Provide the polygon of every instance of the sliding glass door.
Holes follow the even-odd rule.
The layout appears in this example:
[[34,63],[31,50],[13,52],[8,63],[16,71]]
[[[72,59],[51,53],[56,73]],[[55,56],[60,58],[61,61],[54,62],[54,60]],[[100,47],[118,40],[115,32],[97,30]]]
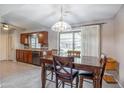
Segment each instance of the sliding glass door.
[[65,55],[67,55],[67,51],[70,50],[76,50],[80,51],[81,49],[81,32],[77,31],[79,32],[74,31],[76,32],[70,32],[60,33],[60,39],[59,37],[60,41],[59,45],[60,53],[60,54]]
[[73,50],[73,33],[61,33],[60,36],[60,53],[61,55],[65,55],[66,54],[68,50]]
[[68,50],[81,51],[81,55],[84,56],[94,56],[99,57],[101,53],[100,42],[101,44],[100,40],[101,36],[100,38],[100,25],[92,25],[90,26],[84,26],[79,28],[78,31],[66,32],[60,33],[59,40],[59,44],[60,54],[65,55],[67,55],[67,52]]

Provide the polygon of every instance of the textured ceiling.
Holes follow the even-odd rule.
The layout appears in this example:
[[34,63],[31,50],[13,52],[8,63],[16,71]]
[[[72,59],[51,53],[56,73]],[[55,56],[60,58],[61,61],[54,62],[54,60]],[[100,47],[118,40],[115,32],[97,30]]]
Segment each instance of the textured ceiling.
[[[41,29],[42,27],[49,28],[59,20],[60,16],[60,5],[55,4],[57,5],[35,4],[11,4],[13,5],[7,4],[1,4],[0,7],[0,11],[1,21],[4,22],[20,27],[25,28],[29,30],[32,30]],[[70,24],[72,25],[79,24],[92,21],[99,20],[104,20],[112,18],[118,11],[122,5],[116,4],[117,5],[108,4],[104,5],[102,4],[98,4],[94,5],[90,4],[82,5],[84,4],[70,5],[72,4],[67,4],[63,6],[66,13],[67,12],[65,16],[64,15],[64,20]]]

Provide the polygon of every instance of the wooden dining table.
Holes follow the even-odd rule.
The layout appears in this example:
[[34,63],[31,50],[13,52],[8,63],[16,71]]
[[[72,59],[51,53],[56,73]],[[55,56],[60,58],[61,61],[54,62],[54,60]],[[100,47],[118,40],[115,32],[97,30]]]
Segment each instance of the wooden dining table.
[[[74,58],[73,66],[74,64],[74,69],[88,71],[93,73],[94,75],[95,84],[94,85],[95,88],[100,88],[100,72],[102,68],[102,65],[100,63],[100,59],[96,57],[92,56],[83,56],[79,58],[75,57],[77,58]],[[42,88],[45,88],[46,82],[46,72],[45,65],[48,64],[53,64],[53,57],[41,57],[40,59],[42,68],[41,69],[41,76]]]

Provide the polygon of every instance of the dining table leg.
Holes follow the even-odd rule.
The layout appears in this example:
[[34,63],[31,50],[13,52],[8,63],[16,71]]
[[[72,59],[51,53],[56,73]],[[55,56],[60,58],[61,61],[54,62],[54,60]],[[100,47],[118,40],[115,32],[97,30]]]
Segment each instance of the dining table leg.
[[95,73],[95,82],[94,87],[97,88],[101,88],[100,83],[100,70],[98,69],[96,69],[94,73]]
[[100,79],[97,78],[95,82],[96,84],[95,83],[95,88],[101,88],[100,85]]
[[42,88],[45,88],[46,82],[46,74],[45,63],[43,61],[41,64],[42,68],[41,72],[41,76]]

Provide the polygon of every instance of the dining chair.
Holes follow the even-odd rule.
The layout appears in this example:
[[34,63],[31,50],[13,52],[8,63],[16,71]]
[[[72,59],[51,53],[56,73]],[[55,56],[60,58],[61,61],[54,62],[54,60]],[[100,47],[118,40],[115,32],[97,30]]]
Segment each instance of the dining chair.
[[54,70],[56,78],[56,88],[60,87],[61,83],[63,88],[64,88],[65,83],[67,83],[71,84],[71,89],[73,86],[73,82],[76,77],[76,87],[78,87],[78,80],[79,82],[78,74],[78,70],[74,69],[73,68],[74,57],[67,57],[57,56],[53,56]]
[[[45,66],[46,70],[50,71],[51,72],[47,74],[47,76],[51,74],[51,80],[53,80],[54,70],[54,66],[50,64],[48,64]],[[57,54],[57,50],[55,49],[51,49],[53,50],[49,50],[46,52],[46,56],[49,57],[54,57],[52,56]]]
[[79,57],[80,57],[80,51],[76,51],[68,50],[68,56]]
[[[82,88],[83,87],[83,83],[84,79],[88,79],[93,81],[93,85],[95,88],[95,83],[94,74],[91,72],[85,71],[81,71],[81,74],[79,71],[80,82],[79,87]],[[100,63],[102,66],[102,68],[100,74],[100,87],[102,87],[102,80],[104,75],[105,69],[106,64],[107,60],[106,56],[100,58]]]

